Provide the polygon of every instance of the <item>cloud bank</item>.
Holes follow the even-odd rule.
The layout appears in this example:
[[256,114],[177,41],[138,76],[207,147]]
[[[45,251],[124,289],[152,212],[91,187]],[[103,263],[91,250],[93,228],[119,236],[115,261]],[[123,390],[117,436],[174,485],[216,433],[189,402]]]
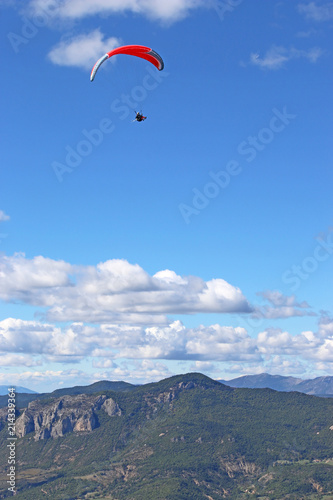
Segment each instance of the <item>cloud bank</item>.
[[[4,383],[30,384],[39,390],[38,384],[81,384],[103,379],[123,379],[137,383],[159,380],[172,374],[168,363],[184,363],[184,371],[188,371],[190,364],[194,370],[202,369],[217,378],[220,372],[216,364],[223,363],[228,372],[255,373],[266,371],[278,373],[305,373],[309,368],[328,371],[333,359],[333,319],[324,315],[319,318],[319,331],[303,331],[296,336],[279,328],[265,327],[263,321],[268,318],[281,318],[312,314],[308,302],[298,302],[295,296],[285,296],[281,292],[267,290],[258,294],[267,305],[252,307],[239,289],[219,277],[206,281],[196,276],[181,276],[168,268],[151,275],[140,266],[121,259],[111,259],[94,266],[80,266],[39,256],[29,259],[19,253],[12,256],[0,256],[0,301],[30,305],[43,313],[42,319],[28,320],[10,317],[0,321],[0,364],[6,369],[0,378]],[[236,313],[250,319],[253,315],[261,322],[261,329],[256,337],[251,336],[247,328],[216,323],[189,328],[182,321],[169,317],[178,314],[193,314],[198,313]],[[61,370],[53,369],[60,364]]]
[[333,318],[320,318],[318,332],[304,331],[295,336],[279,328],[267,328],[260,332],[256,338],[250,336],[246,329],[241,327],[224,326],[217,324],[192,328],[185,327],[181,321],[177,320],[165,326],[152,326],[148,327],[110,324],[95,326],[76,323],[61,328],[52,324],[11,318],[0,321],[0,353],[7,358],[6,365],[10,365],[10,355],[13,363],[25,366],[41,364],[41,360],[51,362],[72,363],[84,358],[99,359],[104,360],[95,366],[103,367],[112,366],[112,360],[123,358],[136,359],[192,360],[206,362],[214,361],[259,363],[274,356],[301,357],[308,360],[319,362],[333,362]]
[[29,260],[22,254],[16,254],[10,257],[0,255],[0,276],[1,280],[0,299],[7,302],[28,304],[36,307],[45,308],[45,318],[50,321],[64,322],[79,321],[91,323],[162,324],[168,323],[168,314],[222,313],[247,313],[253,310],[239,288],[232,285],[221,279],[213,279],[207,282],[198,277],[193,276],[181,277],[171,270],[162,270],[151,276],[137,264],[131,264],[125,260],[115,259],[100,263],[96,266],[74,266],[63,261],[57,261],[39,256]]
[[[65,380],[67,385],[89,383],[103,379],[124,380],[141,383],[164,378],[172,374],[166,363],[174,361],[184,365],[184,371],[188,371],[188,365],[183,363],[192,362],[191,369],[208,372],[211,376],[220,377],[222,366],[218,363],[223,363],[223,369],[229,373],[250,374],[266,372],[289,375],[312,373],[313,369],[328,371],[333,362],[333,317],[320,317],[317,331],[304,331],[295,336],[279,328],[265,328],[255,337],[251,337],[245,328],[215,324],[208,326],[201,325],[195,328],[186,328],[180,320],[158,327],[146,327],[110,324],[97,326],[89,326],[82,323],[76,323],[60,328],[52,324],[9,318],[0,322],[0,364],[4,367],[15,367],[16,373],[0,373],[0,383],[38,384],[48,381],[59,384]],[[80,361],[91,366],[95,371],[80,369]],[[58,362],[63,369],[57,370],[52,367]]]

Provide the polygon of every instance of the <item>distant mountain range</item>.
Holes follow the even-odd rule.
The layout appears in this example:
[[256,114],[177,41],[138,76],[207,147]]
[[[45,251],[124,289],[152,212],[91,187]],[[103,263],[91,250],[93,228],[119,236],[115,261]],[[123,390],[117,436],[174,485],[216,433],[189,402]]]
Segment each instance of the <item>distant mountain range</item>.
[[[252,375],[244,376],[229,380],[219,380],[217,381],[230,387],[239,388],[269,388],[278,391],[287,392],[296,391],[311,395],[326,397],[333,397],[333,377],[329,376],[318,377],[314,379],[304,380],[299,378],[274,375],[265,373],[257,375]],[[17,396],[16,398],[17,408],[23,408],[36,399],[44,399],[50,397],[60,397],[66,395],[91,394],[106,390],[113,391],[131,391],[138,386],[122,381],[108,381],[102,380],[86,386],[79,386],[57,389],[50,393],[39,393],[17,385],[16,390]],[[7,403],[8,386],[0,386],[0,408],[5,407]]]
[[[66,388],[57,389],[50,393],[36,393],[27,389],[24,390],[28,392],[19,391],[19,387],[16,387],[16,408],[24,408],[31,402],[37,399],[46,399],[51,397],[55,398],[67,395],[92,394],[102,391],[129,391],[136,388],[136,386],[126,382],[120,381],[108,381],[102,380],[86,386],[77,386]],[[8,386],[1,386],[6,388],[5,395],[0,395],[0,408],[3,408],[7,406],[7,402]]]
[[333,420],[333,399],[309,396],[298,392],[280,392],[269,389],[232,388],[198,373],[189,373],[138,387],[122,382],[99,382],[86,387],[62,389],[36,399],[16,414],[16,441],[9,441],[7,423],[8,411],[5,407],[0,409],[0,458],[0,499],[8,497],[8,470],[9,443],[17,451],[17,500],[85,500],[89,498],[116,500],[245,500],[250,498],[265,499],[316,500],[333,497]]
[[240,388],[269,388],[278,391],[288,392],[293,391],[301,392],[307,394],[320,396],[333,397],[333,376],[323,376],[312,379],[304,380],[299,378],[276,375],[272,375],[265,373],[257,375],[251,375],[239,377],[231,380],[218,380],[222,383],[231,387]]
[[[21,386],[14,386],[16,391],[16,393],[21,393],[34,394],[38,394],[38,393],[34,391]],[[0,394],[1,396],[9,394],[8,393],[8,388],[11,386],[0,385]]]

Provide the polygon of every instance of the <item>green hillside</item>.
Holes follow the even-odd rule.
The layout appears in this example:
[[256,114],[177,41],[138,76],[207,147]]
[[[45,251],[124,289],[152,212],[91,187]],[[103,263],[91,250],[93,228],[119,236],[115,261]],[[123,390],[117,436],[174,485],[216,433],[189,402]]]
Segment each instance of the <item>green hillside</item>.
[[[34,441],[33,432],[18,440],[16,448],[18,462],[17,499],[44,499],[48,496],[54,500],[79,499],[174,500],[189,499],[206,500],[259,498],[263,500],[292,499],[333,499],[333,461],[332,400],[298,393],[282,393],[267,389],[232,389],[199,374],[186,374],[136,388],[128,392],[102,392],[117,402],[122,411],[121,416],[110,416],[101,409],[96,411],[99,426],[91,432],[70,432],[63,437]],[[4,481],[7,468],[6,455],[0,454],[0,478]],[[7,431],[5,427],[0,434],[1,449],[6,449]],[[2,480],[0,498],[6,498],[6,484]],[[45,407],[51,403],[51,399],[42,402]]]

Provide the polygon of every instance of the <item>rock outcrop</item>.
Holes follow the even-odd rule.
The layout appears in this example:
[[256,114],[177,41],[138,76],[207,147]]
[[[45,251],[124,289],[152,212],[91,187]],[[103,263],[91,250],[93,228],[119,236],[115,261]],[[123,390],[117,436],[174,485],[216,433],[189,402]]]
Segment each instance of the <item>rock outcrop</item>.
[[116,402],[111,398],[107,398],[102,405],[103,410],[110,416],[121,416],[122,412],[120,408]]
[[36,400],[28,404],[28,407],[16,421],[16,435],[20,438],[25,436],[26,434],[34,432],[34,440],[54,438],[63,436],[69,432],[90,432],[98,426],[98,418],[95,411],[102,409],[110,416],[121,416],[121,410],[118,405],[112,398],[108,398],[105,395],[101,396],[80,394],[82,395],[66,396],[49,401]]

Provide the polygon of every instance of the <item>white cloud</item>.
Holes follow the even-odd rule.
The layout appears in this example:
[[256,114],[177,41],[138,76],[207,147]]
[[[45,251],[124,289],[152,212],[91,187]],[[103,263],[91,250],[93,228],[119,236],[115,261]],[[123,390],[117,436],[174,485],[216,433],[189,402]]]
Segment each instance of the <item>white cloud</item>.
[[309,62],[314,63],[322,56],[323,52],[320,48],[316,47],[306,50],[302,50],[294,48],[286,48],[282,46],[272,46],[266,53],[262,58],[258,53],[250,53],[250,63],[263,69],[276,70],[281,68],[288,62],[295,59],[303,58],[308,60]]
[[317,353],[316,358],[322,362],[333,362],[333,339],[325,339],[323,344],[318,348],[318,352]]
[[173,22],[183,18],[189,14],[192,9],[207,6],[205,0],[168,0],[168,1],[154,0],[59,0],[31,0],[29,5],[32,13],[51,12],[52,10],[57,17],[65,19],[80,19],[84,17],[96,15],[109,15],[130,12],[148,17],[155,20]]
[[152,325],[168,323],[167,314],[194,314],[199,312],[208,313],[250,312],[252,309],[240,290],[221,279],[216,279],[206,282],[196,276],[180,277],[168,269],[151,276],[138,265],[131,264],[124,260],[115,259],[93,266],[73,266],[62,261],[54,261],[40,256],[30,260],[22,254],[16,254],[12,257],[0,256],[0,276],[2,283],[0,299],[13,302],[19,302],[46,308],[46,316],[49,321],[72,322],[143,324]]
[[257,341],[258,348],[260,353],[271,356],[277,355],[292,356],[299,356],[305,359],[316,361],[326,361],[333,352],[331,349],[331,345],[332,339],[328,338],[323,338],[317,333],[306,331],[298,335],[292,335],[288,332],[278,329],[270,328],[258,334]]
[[152,278],[137,264],[132,265],[125,260],[117,259],[113,259],[99,264],[95,267],[88,267],[82,270],[81,274],[82,284],[82,288],[85,293],[94,295],[99,293],[103,295],[122,293],[134,291],[139,292],[156,290],[156,286],[153,282]]
[[31,356],[30,355],[10,354],[0,354],[0,366],[3,367],[7,366],[7,367],[11,366],[16,367],[21,366],[25,366],[29,367],[34,366],[38,366],[42,365],[42,361],[39,359],[35,359]]
[[327,362],[319,362],[315,364],[315,369],[319,371],[321,371],[325,374],[330,373],[331,375],[332,371],[332,367],[331,363]]
[[61,261],[56,261],[39,256],[29,260],[25,258],[24,254],[17,253],[12,256],[14,257],[0,256],[0,276],[1,282],[0,299],[14,302],[18,300],[27,303],[43,305],[51,305],[54,301],[52,290],[56,291],[61,287],[67,287],[71,285],[69,274],[71,271],[71,265]]
[[322,5],[318,5],[317,3],[312,1],[306,4],[304,3],[298,4],[298,11],[302,14],[304,14],[307,19],[313,20],[318,22],[327,21],[333,19],[333,3],[331,2]]
[[275,329],[271,328],[258,334],[258,339],[257,339],[260,352],[264,354],[282,354],[280,353],[288,354],[292,354],[292,346],[293,338],[288,332],[284,332],[279,329]]
[[244,312],[249,312],[249,308],[240,289],[231,285],[222,279],[214,279],[209,281],[200,294],[201,303],[202,310],[207,311],[215,312],[219,310],[222,312],[237,312],[237,309],[241,306]]
[[333,318],[330,317],[326,315],[325,315],[320,318],[319,327],[319,334],[324,338],[329,337],[333,338]]
[[7,221],[10,219],[10,216],[6,215],[4,211],[0,210],[0,222]]
[[91,69],[98,58],[121,44],[120,39],[113,37],[109,38],[105,38],[98,28],[97,30],[85,35],[81,35],[63,40],[49,52],[48,57],[54,64],[62,66],[70,66],[79,67],[85,69]]
[[[293,376],[297,375],[303,375],[307,372],[308,364],[304,361],[302,362],[294,358],[287,359],[282,357],[283,356],[275,355],[269,362],[266,366],[266,370],[273,375],[275,374],[285,376],[290,376],[291,372]],[[311,372],[309,376],[312,376]]]
[[[140,384],[154,381],[158,381],[173,375],[167,367],[162,363],[158,361],[146,360],[136,361],[130,364],[128,363],[123,363],[120,365],[115,367],[111,370],[106,371],[103,375],[103,379],[114,380],[125,380],[131,383]],[[101,380],[101,373],[95,373],[93,377],[97,380]]]
[[113,368],[117,367],[117,364],[113,361],[109,359],[103,360],[104,359],[97,361],[98,360],[93,360],[92,366],[95,368]]
[[209,371],[208,372],[216,371],[216,365],[209,361],[195,361],[191,366],[191,371],[201,372],[205,371],[205,372]]
[[9,318],[0,322],[0,351],[9,353],[44,354],[67,354],[76,355],[77,346],[71,327],[67,330],[65,335],[57,328],[52,325],[39,323],[35,321],[27,321],[19,319]]
[[260,292],[256,295],[259,295],[263,297],[268,300],[271,304],[278,307],[285,306],[294,306],[302,308],[308,308],[310,307],[308,303],[304,301],[302,303],[298,303],[296,300],[295,295],[287,296],[283,295],[281,292],[276,290],[272,291],[269,290],[264,292]]
[[250,360],[255,361],[260,361],[260,355],[257,350],[255,340],[250,337],[244,328],[236,327],[237,328],[222,326],[216,324],[209,327],[199,327],[190,331],[188,335],[189,339],[186,344],[186,353],[193,359],[204,360],[225,361]]

